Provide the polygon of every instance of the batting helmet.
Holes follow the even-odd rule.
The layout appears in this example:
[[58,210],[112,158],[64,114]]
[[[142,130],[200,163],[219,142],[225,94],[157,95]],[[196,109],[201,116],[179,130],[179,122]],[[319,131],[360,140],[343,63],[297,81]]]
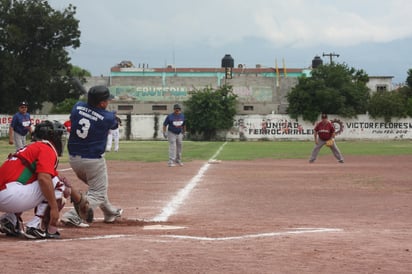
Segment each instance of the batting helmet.
[[66,132],[64,125],[57,121],[53,121],[45,120],[35,126],[35,129],[32,135],[33,140],[38,141],[42,140],[46,140],[50,141],[53,145],[57,152],[58,156],[61,156],[63,151],[62,135]]
[[88,99],[87,103],[92,106],[97,106],[100,102],[108,100],[113,98],[113,97],[110,93],[109,89],[105,86],[95,86],[91,87],[88,93]]
[[21,101],[19,104],[19,106],[28,106],[29,105],[27,101]]

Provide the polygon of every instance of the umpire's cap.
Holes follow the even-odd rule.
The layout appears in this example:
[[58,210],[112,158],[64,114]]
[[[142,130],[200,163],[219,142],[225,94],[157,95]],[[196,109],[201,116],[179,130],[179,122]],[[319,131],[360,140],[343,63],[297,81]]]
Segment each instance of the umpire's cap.
[[97,106],[100,102],[113,99],[113,97],[110,93],[109,89],[105,86],[94,86],[92,87],[91,87],[88,93],[88,99],[87,103],[92,106]]
[[174,109],[180,109],[181,111],[181,106],[178,104],[174,104],[173,110]]

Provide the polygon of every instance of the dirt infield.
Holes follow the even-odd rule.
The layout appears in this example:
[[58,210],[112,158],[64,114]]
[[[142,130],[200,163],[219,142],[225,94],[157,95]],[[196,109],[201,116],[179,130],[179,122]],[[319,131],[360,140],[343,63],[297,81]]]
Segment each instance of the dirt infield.
[[[184,167],[167,168],[166,163],[145,163],[108,161],[110,182],[109,196],[113,204],[124,208],[123,217],[114,224],[103,224],[101,210],[96,210],[96,219],[90,228],[79,228],[59,227],[63,240],[31,241],[0,236],[0,247],[2,251],[2,272],[7,273],[260,273],[410,273],[412,266],[412,197],[411,168],[412,156],[386,157],[346,157],[346,163],[340,164],[329,155],[320,157],[316,163],[310,164],[305,160],[279,160],[231,161],[211,164],[199,161],[187,162]],[[60,172],[83,188],[70,169]],[[25,219],[32,217],[32,211],[24,214]],[[63,170],[70,167],[66,163],[58,168]]]

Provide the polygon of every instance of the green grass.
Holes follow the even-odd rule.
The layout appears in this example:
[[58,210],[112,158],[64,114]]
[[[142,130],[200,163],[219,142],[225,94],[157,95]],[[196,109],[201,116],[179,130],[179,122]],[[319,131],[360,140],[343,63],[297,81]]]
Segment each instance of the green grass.
[[[228,142],[218,156],[217,159],[222,160],[248,160],[262,158],[270,158],[274,159],[289,158],[308,158],[314,145],[313,141],[257,141],[255,142]],[[137,161],[152,162],[167,161],[168,155],[168,141],[120,141],[120,151],[116,153],[114,152],[106,153],[106,160],[112,160]],[[351,155],[399,155],[412,154],[412,141],[408,140],[400,141],[346,141],[338,142],[339,147],[344,156]],[[211,158],[222,145],[225,142],[200,142],[184,141],[183,148],[183,161],[202,160],[207,160]],[[5,159],[10,152],[13,152],[14,147],[8,144],[7,139],[0,139],[0,159]],[[321,150],[320,155],[328,154],[332,153],[325,147]],[[67,162],[67,151],[65,151],[63,157],[59,158],[61,162]]]

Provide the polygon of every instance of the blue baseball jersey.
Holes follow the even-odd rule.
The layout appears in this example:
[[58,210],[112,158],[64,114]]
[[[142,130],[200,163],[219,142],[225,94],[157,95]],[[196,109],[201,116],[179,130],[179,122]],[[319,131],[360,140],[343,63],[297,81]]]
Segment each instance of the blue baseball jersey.
[[28,113],[23,114],[19,112],[18,112],[13,116],[12,121],[10,126],[14,129],[13,130],[16,132],[23,136],[24,136],[27,134],[32,123],[31,122],[30,114]]
[[170,131],[176,134],[180,134],[182,132],[183,128],[185,125],[185,117],[183,113],[180,113],[176,115],[175,113],[170,113],[172,114],[167,115],[163,124],[164,126],[168,126],[168,131]]
[[117,122],[114,113],[103,109],[93,107],[84,102],[77,102],[72,109],[70,117],[71,123],[71,130],[68,142],[68,150],[70,155],[75,156],[81,156],[85,158],[100,158],[105,151],[108,133],[110,129],[115,127]]

